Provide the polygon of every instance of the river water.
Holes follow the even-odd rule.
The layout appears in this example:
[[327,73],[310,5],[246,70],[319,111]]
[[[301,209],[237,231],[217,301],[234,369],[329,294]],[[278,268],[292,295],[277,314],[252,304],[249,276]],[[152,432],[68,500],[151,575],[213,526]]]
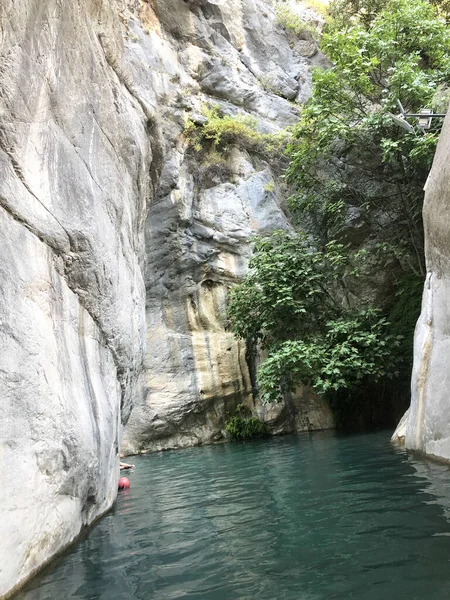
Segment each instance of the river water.
[[327,599],[400,600],[449,600],[450,592],[450,468],[415,459],[391,447],[388,433],[341,436],[328,431],[240,444],[225,444],[143,456],[135,459],[137,470],[130,475],[131,489],[120,493],[116,506],[79,543],[35,578],[14,600],[251,600],[323,600]]

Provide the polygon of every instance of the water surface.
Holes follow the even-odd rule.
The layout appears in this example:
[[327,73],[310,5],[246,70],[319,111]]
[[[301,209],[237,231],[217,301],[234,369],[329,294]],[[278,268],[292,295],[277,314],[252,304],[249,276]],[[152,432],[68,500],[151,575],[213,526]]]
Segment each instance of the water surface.
[[244,444],[226,444],[136,457],[137,472],[130,474],[131,489],[120,493],[116,507],[95,526],[85,538],[32,581],[14,600],[251,600],[323,600],[327,599],[400,600],[449,600],[450,594],[450,468],[418,460],[390,447],[388,433],[341,436],[328,432],[290,436]]

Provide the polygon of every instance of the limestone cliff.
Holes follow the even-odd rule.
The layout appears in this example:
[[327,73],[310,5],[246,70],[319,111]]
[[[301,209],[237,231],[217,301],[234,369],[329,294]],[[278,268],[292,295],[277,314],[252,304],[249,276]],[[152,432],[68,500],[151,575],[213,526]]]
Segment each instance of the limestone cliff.
[[0,489],[3,535],[0,556],[0,598],[74,538],[82,528],[111,506],[117,490],[120,423],[129,413],[145,345],[144,224],[152,188],[153,161],[151,148],[152,116],[121,75],[122,35],[116,12],[99,0],[20,0],[3,0],[0,4],[0,298],[0,395],[2,403],[0,446],[2,477]]
[[450,351],[449,339],[450,333],[450,249],[449,239],[450,217],[450,116],[446,116],[432,168],[425,187],[424,218],[427,275],[424,287],[421,315],[416,326],[414,344],[414,362],[412,378],[412,392],[411,407],[394,435],[394,440],[403,439],[407,448],[445,459],[450,459],[450,432],[449,373]]
[[[186,117],[201,123],[204,105],[217,104],[225,114],[245,113],[254,117],[261,132],[273,132],[296,122],[299,103],[310,94],[309,66],[322,60],[312,40],[290,40],[276,23],[274,3],[261,0],[20,0],[2,0],[0,7],[0,321],[1,469],[0,500],[4,516],[2,549],[0,555],[0,598],[11,591],[113,504],[116,492],[122,427],[132,413],[123,447],[129,451],[184,446],[219,438],[226,414],[240,401],[252,402],[252,384],[243,346],[227,332],[223,311],[228,287],[246,273],[252,233],[290,227],[282,205],[283,189],[273,165],[266,158],[237,147],[228,149],[225,166],[218,172],[201,165],[183,135]],[[265,414],[276,432],[333,425],[327,405],[309,405],[304,392]]]
[[[224,317],[227,288],[245,275],[250,253],[250,239],[253,234],[290,227],[281,206],[282,194],[276,170],[265,158],[236,147],[231,147],[221,171],[201,164],[201,159],[191,152],[183,136],[186,117],[201,122],[204,106],[218,106],[227,115],[245,114],[255,118],[260,132],[275,132],[294,124],[298,117],[299,103],[308,97],[310,90],[309,66],[323,60],[312,40],[290,40],[276,22],[275,2],[222,0],[187,3],[171,0],[159,1],[128,13],[129,44],[127,54],[131,69],[144,88],[142,94],[153,93],[152,101],[158,108],[164,133],[166,151],[160,188],[150,210],[146,225],[147,269],[147,355],[134,408],[125,432],[124,451],[128,453],[193,445],[222,438],[225,419],[243,401],[252,405],[252,384],[243,344],[227,332]],[[328,407],[318,401],[314,409],[299,398],[276,410],[259,412],[273,425],[274,432],[332,427],[333,420]],[[141,75],[151,70],[151,81]]]

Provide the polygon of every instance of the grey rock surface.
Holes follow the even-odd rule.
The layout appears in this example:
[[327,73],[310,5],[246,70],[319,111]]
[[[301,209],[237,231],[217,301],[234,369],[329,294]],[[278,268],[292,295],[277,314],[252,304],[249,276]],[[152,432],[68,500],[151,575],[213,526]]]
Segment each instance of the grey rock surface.
[[275,404],[257,405],[256,410],[256,415],[268,425],[270,433],[274,435],[297,432],[330,429],[335,428],[335,421],[334,416],[327,401],[321,397],[314,393],[312,389],[305,386],[298,386],[294,393],[287,394],[282,402]]
[[414,361],[412,379],[412,400],[406,427],[405,444],[407,448],[420,451],[441,458],[450,460],[450,405],[449,398],[450,372],[448,368],[450,357],[450,237],[450,116],[446,116],[432,168],[425,187],[424,218],[427,276],[424,287],[421,315],[416,326],[414,342]]
[[391,438],[391,443],[401,446],[405,446],[405,441],[406,431],[409,417],[410,409],[407,409],[403,416],[400,420]]
[[148,116],[113,67],[121,62],[122,38],[117,12],[110,4],[93,0],[3,1],[0,5],[0,299],[0,396],[3,404],[0,425],[0,455],[3,474],[0,495],[4,536],[0,552],[0,598],[77,536],[82,529],[112,505],[117,489],[121,420],[128,416],[145,347],[144,225],[151,188],[152,155],[148,132]]
[[[228,115],[244,114],[254,118],[261,133],[276,132],[298,121],[298,106],[289,101],[303,93],[307,97],[310,88],[309,63],[304,54],[291,47],[285,33],[276,23],[275,3],[252,0],[205,1],[200,4],[159,1],[137,12],[130,7],[128,24],[130,36],[126,57],[139,94],[158,110],[166,150],[159,190],[149,212],[146,228],[147,266],[147,352],[133,411],[126,427],[122,449],[127,454],[188,446],[215,441],[223,437],[225,422],[239,403],[247,403],[256,414],[260,409],[253,401],[251,378],[244,345],[226,330],[225,307],[228,289],[245,275],[251,250],[251,236],[290,227],[282,207],[284,193],[279,182],[277,169],[266,160],[237,147],[230,148],[220,169],[204,167],[201,156],[190,149],[183,137],[184,120],[188,118],[200,126],[205,122],[204,107],[218,105]],[[277,418],[263,410],[274,432],[333,427],[330,409],[324,404],[321,417],[308,418],[312,403],[293,402],[276,408]]]

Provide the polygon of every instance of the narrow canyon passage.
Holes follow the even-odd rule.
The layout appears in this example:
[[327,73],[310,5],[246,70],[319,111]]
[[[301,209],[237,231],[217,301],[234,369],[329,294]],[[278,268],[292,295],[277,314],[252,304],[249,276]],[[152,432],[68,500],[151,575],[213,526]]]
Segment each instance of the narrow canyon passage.
[[116,506],[73,548],[36,578],[14,600],[53,600],[61,598],[77,600],[167,600],[171,599],[210,600],[264,599],[291,600],[359,599],[442,600],[450,596],[450,486],[447,467],[419,460],[389,445],[389,432],[344,436],[331,432],[317,432],[243,444],[226,444],[136,457],[136,471],[130,475],[131,489],[120,494]]
[[[0,444],[2,540],[0,547],[0,600],[209,600],[450,599],[450,484],[448,468],[422,461],[408,451],[450,461],[450,115],[442,119],[450,104],[450,0],[0,0]],[[121,454],[137,463],[129,492],[118,492]],[[395,437],[407,450],[395,449],[388,440],[401,418]],[[389,432],[342,436],[338,431],[378,431],[386,427]],[[234,441],[267,434],[265,441],[238,444]]]

